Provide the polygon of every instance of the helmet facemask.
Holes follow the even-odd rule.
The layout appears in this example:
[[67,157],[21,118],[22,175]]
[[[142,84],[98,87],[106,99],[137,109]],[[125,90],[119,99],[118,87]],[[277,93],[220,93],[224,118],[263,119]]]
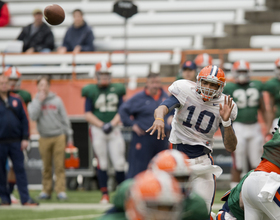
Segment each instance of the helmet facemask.
[[275,69],[275,74],[276,78],[280,80],[280,66],[276,66]]
[[249,82],[250,80],[249,71],[247,70],[240,70],[236,71],[233,71],[234,75],[235,81],[240,84],[245,84]]
[[111,81],[111,72],[96,72],[97,83],[99,87],[104,88],[108,87],[110,85]]
[[[224,85],[225,83],[222,81],[217,79],[217,77],[213,77],[209,75],[210,76],[204,77],[206,76],[200,76],[197,81],[196,90],[196,94],[200,97],[205,101],[210,101],[216,98],[219,98],[221,95],[223,91]],[[202,84],[203,80],[204,81],[216,84],[219,86],[217,90],[205,87]]]

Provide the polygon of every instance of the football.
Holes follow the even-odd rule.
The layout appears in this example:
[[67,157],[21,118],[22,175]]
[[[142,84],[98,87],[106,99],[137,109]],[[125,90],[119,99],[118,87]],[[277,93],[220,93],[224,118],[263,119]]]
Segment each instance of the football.
[[52,4],[48,6],[44,9],[44,17],[47,22],[52,25],[58,25],[62,23],[64,21],[65,17],[65,13],[62,7],[56,4]]

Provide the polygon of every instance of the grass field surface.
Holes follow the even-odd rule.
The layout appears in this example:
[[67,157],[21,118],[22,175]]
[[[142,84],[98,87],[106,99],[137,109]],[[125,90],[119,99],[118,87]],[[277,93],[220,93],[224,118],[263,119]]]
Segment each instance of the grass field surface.
[[[67,193],[69,198],[67,201],[59,202],[56,198],[55,193],[50,200],[44,201],[40,201],[40,207],[23,207],[19,205],[13,205],[10,207],[0,207],[0,220],[71,220],[88,219],[97,220],[108,207],[98,204],[101,198],[101,193],[98,191],[68,191]],[[222,206],[222,202],[220,200],[221,196],[226,192],[224,191],[217,191],[215,198],[214,210],[213,211],[217,213],[220,206]],[[30,191],[30,195],[35,199],[39,195],[40,191]],[[19,198],[18,192],[14,192],[15,196]],[[110,196],[112,199],[115,193],[111,193]]]

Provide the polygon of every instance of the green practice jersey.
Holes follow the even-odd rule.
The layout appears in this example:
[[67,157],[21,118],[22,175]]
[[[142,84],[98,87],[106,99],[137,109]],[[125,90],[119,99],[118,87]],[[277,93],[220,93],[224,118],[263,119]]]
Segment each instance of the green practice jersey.
[[21,95],[21,97],[26,105],[26,107],[28,103],[31,102],[32,98],[31,100],[31,94],[28,92],[24,90],[15,90],[11,92],[18,94],[20,97]]
[[[206,205],[206,204],[202,198],[197,194],[192,192],[183,202],[183,207],[182,220],[199,220],[206,219],[209,217],[208,212]],[[133,183],[133,179],[128,179],[123,182],[118,188],[115,195],[113,202],[114,206],[118,212],[114,213],[107,214],[101,217],[100,220],[126,220],[125,212],[124,209],[124,205],[126,197],[127,197],[129,188],[131,187]]]
[[183,207],[182,220],[201,220],[209,218],[208,210],[205,201],[199,195],[193,192],[184,200],[183,205]]
[[235,187],[231,190],[229,195],[228,198],[228,205],[230,209],[230,210],[234,216],[236,218],[239,220],[244,220],[244,209],[243,211],[240,207],[239,200],[240,193],[242,188],[242,186],[245,180],[253,170],[249,172],[241,179],[241,180],[236,187]]
[[104,88],[99,88],[98,85],[94,84],[89,84],[82,89],[82,96],[88,98],[92,101],[92,112],[97,118],[106,123],[111,121],[114,117],[118,111],[118,106],[119,108],[120,101],[125,94],[126,92],[124,85],[120,84],[110,84],[108,87]]
[[[263,152],[262,159],[265,159],[269,161],[280,168],[280,134],[278,129],[274,134],[271,140],[264,144],[263,148]],[[278,126],[280,126],[280,117],[278,120]]]
[[235,121],[243,123],[248,124],[256,123],[258,120],[258,110],[260,107],[260,99],[262,96],[263,86],[262,82],[258,81],[251,81],[247,84],[241,85],[242,84],[232,83],[227,83],[224,89],[223,93],[227,95],[230,95],[236,103],[238,108],[238,113],[237,117]]
[[280,80],[279,80],[276,78],[272,78],[264,84],[264,90],[269,92],[271,96],[275,97],[274,98],[275,104],[277,108],[275,118],[276,118],[280,117]]

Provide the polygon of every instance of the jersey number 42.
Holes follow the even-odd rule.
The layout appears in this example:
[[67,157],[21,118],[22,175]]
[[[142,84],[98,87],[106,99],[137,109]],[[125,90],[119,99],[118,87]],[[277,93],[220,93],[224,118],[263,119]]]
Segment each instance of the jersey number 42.
[[112,93],[108,93],[110,94],[100,94],[98,98],[95,103],[95,109],[99,109],[100,112],[116,112],[118,108],[119,99],[117,95],[118,94]]

